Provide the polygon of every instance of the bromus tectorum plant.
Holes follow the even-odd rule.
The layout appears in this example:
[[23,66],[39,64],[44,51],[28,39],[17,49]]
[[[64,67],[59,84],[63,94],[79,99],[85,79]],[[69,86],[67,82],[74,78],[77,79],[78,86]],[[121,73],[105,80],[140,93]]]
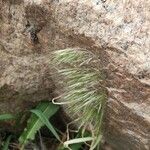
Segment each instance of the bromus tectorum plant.
[[82,126],[83,132],[86,128],[87,129],[91,132],[92,137],[92,141],[90,146],[90,150],[92,150],[100,143],[102,136],[102,123],[104,112],[105,105],[107,97],[106,90],[103,84],[105,81],[104,75],[99,67],[99,60],[93,53],[86,50],[74,49],[66,49],[62,50],[54,51],[53,56],[53,62],[55,67],[57,71],[60,76],[60,87],[64,88],[63,89],[63,92],[59,99],[59,100],[54,99],[53,102],[57,104],[65,104],[66,106],[67,111],[78,123],[80,129]]

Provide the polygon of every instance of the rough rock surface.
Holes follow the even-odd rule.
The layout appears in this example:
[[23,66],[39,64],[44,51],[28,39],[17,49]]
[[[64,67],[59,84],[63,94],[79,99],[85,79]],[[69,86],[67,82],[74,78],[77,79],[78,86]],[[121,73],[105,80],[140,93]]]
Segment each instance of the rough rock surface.
[[[53,96],[54,84],[52,81],[52,71],[49,62],[50,52],[56,49],[75,47],[85,48],[93,52],[98,55],[101,61],[101,68],[105,69],[107,73],[107,87],[109,94],[108,104],[106,116],[106,126],[105,139],[118,150],[150,150],[150,9],[150,2],[145,0],[114,0],[50,0],[1,0],[0,3],[0,112],[16,112],[29,107],[32,102],[48,99]],[[27,22],[28,21],[35,26],[33,27],[42,29],[37,34],[40,43],[36,44],[31,41],[30,33],[25,30]]]

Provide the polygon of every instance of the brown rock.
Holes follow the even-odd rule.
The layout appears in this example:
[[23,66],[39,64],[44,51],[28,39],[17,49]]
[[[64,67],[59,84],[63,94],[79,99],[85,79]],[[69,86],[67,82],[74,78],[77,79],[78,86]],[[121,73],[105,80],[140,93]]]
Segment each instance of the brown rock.
[[[1,47],[0,64],[0,112],[6,112],[12,110],[16,112],[25,108],[24,102],[28,103],[48,99],[53,96],[51,93],[55,90],[51,78],[52,72],[49,60],[51,56],[49,51],[71,47],[75,47],[86,48],[99,56],[101,68],[106,70],[107,74],[107,87],[109,94],[108,104],[106,115],[106,126],[105,139],[118,150],[150,150],[150,10],[150,2],[143,0],[129,1],[120,0],[116,1],[84,0],[65,0],[61,1],[55,0],[51,1],[47,0],[24,0],[13,3],[9,0],[5,1],[2,0],[0,4],[0,43]],[[38,45],[33,44],[28,33],[23,33],[27,20],[33,23],[37,28],[42,26],[42,30],[38,33],[39,43]]]

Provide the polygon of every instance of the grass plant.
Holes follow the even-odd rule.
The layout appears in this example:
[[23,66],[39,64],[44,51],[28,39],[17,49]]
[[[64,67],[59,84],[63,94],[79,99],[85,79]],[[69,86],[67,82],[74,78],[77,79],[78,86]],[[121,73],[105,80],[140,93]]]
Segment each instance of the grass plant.
[[54,52],[53,55],[53,63],[57,72],[60,77],[60,86],[64,88],[62,95],[61,95],[59,100],[56,101],[56,98],[53,102],[57,104],[65,104],[66,108],[65,109],[72,118],[76,119],[79,126],[79,128],[87,129],[90,130],[92,137],[91,136],[92,141],[91,143],[90,150],[92,150],[100,143],[102,136],[102,127],[105,105],[107,97],[106,91],[103,85],[105,79],[104,78],[103,74],[98,66],[99,62],[99,60],[94,54],[90,52],[85,50],[75,49],[65,49],[63,50],[59,50]]

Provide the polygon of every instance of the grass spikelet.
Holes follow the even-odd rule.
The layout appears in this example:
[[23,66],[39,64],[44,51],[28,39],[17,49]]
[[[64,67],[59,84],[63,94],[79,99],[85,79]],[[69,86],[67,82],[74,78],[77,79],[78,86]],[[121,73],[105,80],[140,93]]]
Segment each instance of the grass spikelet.
[[62,50],[59,50],[54,52],[53,57],[54,55],[53,61],[54,65],[57,69],[58,73],[61,77],[62,82],[61,83],[64,90],[63,96],[61,97],[60,104],[64,104],[67,106],[67,110],[71,115],[73,117],[78,120],[79,126],[81,127],[90,129],[92,136],[91,150],[93,150],[99,143],[102,137],[102,123],[105,105],[107,97],[106,92],[102,85],[103,85],[104,77],[103,79],[103,74],[95,64],[98,64],[98,60],[96,56],[90,52],[84,50],[74,49],[66,49]]
[[60,64],[64,63],[73,64],[83,62],[88,59],[85,58],[89,56],[89,54],[85,51],[78,51],[78,53],[76,53],[73,51],[71,50],[73,49],[65,49],[63,50],[59,50],[54,52],[55,55],[54,60],[57,64],[57,65]]

